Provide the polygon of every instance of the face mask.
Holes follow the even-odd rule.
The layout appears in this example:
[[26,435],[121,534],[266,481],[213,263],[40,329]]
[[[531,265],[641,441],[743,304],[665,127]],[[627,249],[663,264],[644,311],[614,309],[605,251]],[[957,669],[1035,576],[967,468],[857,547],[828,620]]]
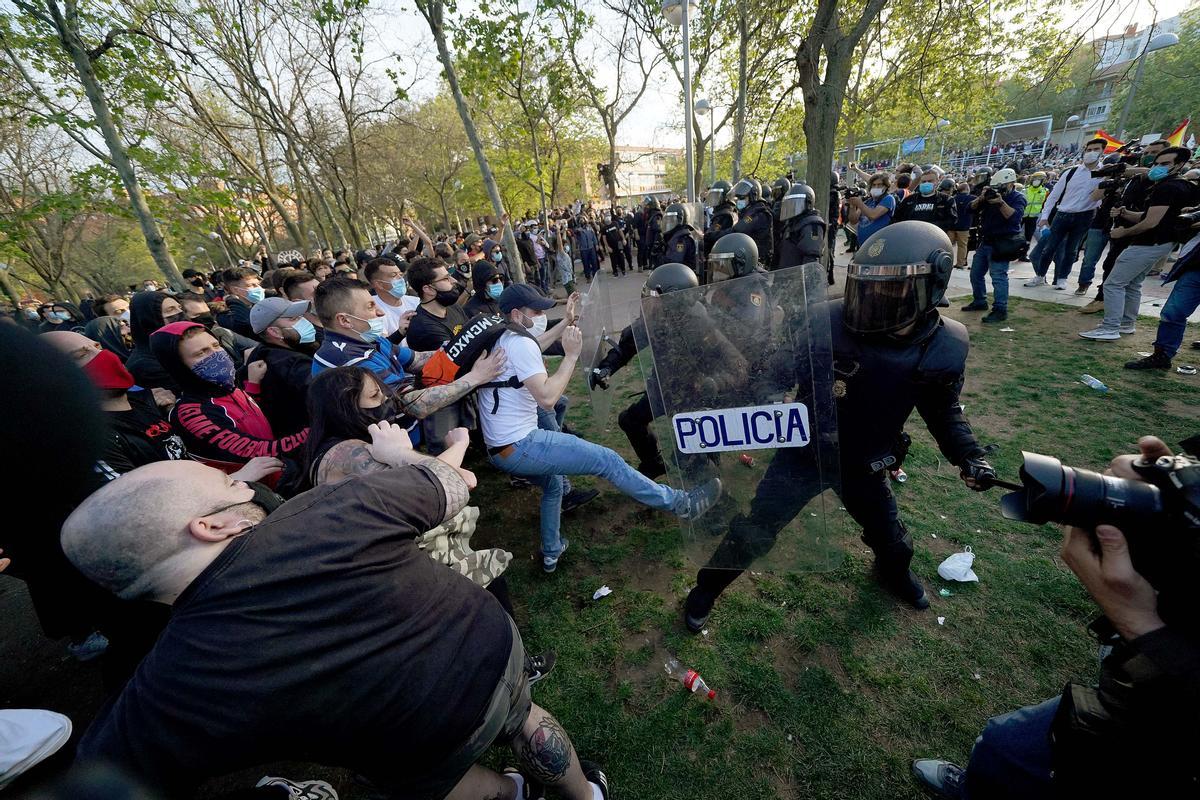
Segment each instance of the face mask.
[[379,406],[372,408],[360,408],[360,411],[374,423],[392,419],[397,415],[393,399],[387,398]]
[[924,195],[928,195],[932,194],[934,189],[934,185],[930,182],[924,182],[919,184],[919,192]]
[[487,289],[487,294],[494,299],[499,299],[503,292],[504,288],[503,283],[496,283],[494,284],[488,284]]
[[1043,182],[1039,179],[1034,179],[1032,182],[1032,186],[1036,187],[1040,186]]
[[246,298],[250,303],[255,304],[262,301],[265,297],[265,291],[261,286],[251,288],[246,291]]
[[128,323],[131,319],[131,315],[128,309],[121,314],[117,317],[122,321]]
[[548,319],[544,313],[535,317],[525,317],[533,324],[529,331],[534,337],[539,337],[547,330],[548,324]]
[[1097,162],[1100,157],[1100,153],[1096,151],[1088,151],[1084,153],[1083,159],[1084,163],[1089,164],[1093,164]]
[[231,357],[223,350],[219,350],[205,357],[192,366],[192,372],[199,378],[231,391],[235,388],[235,366]]
[[389,292],[394,297],[398,299],[405,297],[407,293],[407,285],[406,281],[403,277],[399,277],[392,280]]
[[436,302],[443,307],[449,307],[454,305],[458,300],[461,295],[462,291],[460,287],[456,285],[452,290],[438,291],[435,297]]
[[299,335],[299,343],[304,344],[315,342],[316,337],[316,328],[311,322],[303,318],[298,318],[291,328]]
[[203,325],[206,329],[210,330],[215,324],[215,319],[212,314],[207,313],[199,315],[191,320],[190,321]]
[[71,320],[70,313],[64,311],[52,311],[49,315],[50,319],[65,323]]
[[748,201],[744,199],[737,199],[735,203],[737,210],[743,210],[748,206]]
[[198,288],[203,288],[205,284],[204,278],[194,278],[190,281],[191,285],[192,285]]
[[350,315],[354,319],[365,322],[369,325],[369,329],[364,332],[358,332],[365,342],[374,342],[386,338],[385,333],[385,323],[383,317],[376,317],[369,319],[365,319]]
[[880,187],[875,187],[870,189],[871,196],[876,198],[880,197],[884,194],[885,190]]
[[164,325],[168,325],[183,320],[184,316],[182,312],[179,313],[163,317]]
[[[37,320],[39,317],[38,312],[34,309],[25,309],[24,314],[27,319],[33,320]],[[126,316],[128,313],[126,311]]]
[[503,259],[503,253],[498,250],[493,253],[492,257],[494,261],[499,262]]
[[[284,503],[284,499],[266,486],[260,483],[247,481],[246,485],[255,493],[251,500],[224,507],[212,513],[217,514],[248,504],[254,505],[266,512],[268,516]],[[239,524],[245,524],[246,528],[238,533],[245,533],[255,525],[248,519],[239,520]]]
[[1171,167],[1164,165],[1156,165],[1150,169],[1147,176],[1152,181],[1159,181],[1166,177],[1170,173]]
[[108,389],[127,390],[134,385],[135,380],[122,363],[117,355],[107,350],[101,350],[83,369],[95,386],[100,389]]
[[1148,154],[1144,154],[1140,160],[1140,165],[1144,167],[1148,167],[1153,165],[1155,160],[1156,156]]

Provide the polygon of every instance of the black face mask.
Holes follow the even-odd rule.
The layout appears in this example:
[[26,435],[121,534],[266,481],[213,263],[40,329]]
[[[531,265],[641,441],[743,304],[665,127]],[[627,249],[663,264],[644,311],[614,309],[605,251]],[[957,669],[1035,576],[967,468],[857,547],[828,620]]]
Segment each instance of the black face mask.
[[449,307],[455,304],[458,300],[462,293],[462,288],[457,285],[451,290],[438,291],[435,299],[438,304],[444,307]]
[[205,327],[205,329],[211,330],[215,323],[215,319],[211,313],[206,313],[195,317],[190,321],[200,324]]
[[205,284],[204,278],[194,278],[190,281],[191,285],[192,285],[198,288],[203,288]]
[[374,423],[393,419],[397,414],[394,399],[388,398],[383,401],[379,406],[372,408],[360,408],[360,411]]
[[264,509],[268,515],[273,512],[284,503],[284,499],[264,484],[257,482],[247,482],[247,486],[251,488],[254,492],[254,496],[250,502]]
[[164,325],[169,325],[176,322],[182,321],[185,318],[182,312],[179,313],[168,316],[164,316],[163,319]]

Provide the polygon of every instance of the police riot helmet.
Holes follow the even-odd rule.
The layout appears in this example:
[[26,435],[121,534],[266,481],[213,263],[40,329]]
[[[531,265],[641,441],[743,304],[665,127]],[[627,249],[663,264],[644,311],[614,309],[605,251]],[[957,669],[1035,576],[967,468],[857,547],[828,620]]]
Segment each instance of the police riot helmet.
[[987,184],[990,180],[992,172],[989,167],[984,166],[977,168],[974,174],[974,182],[977,184]]
[[705,205],[714,208],[720,205],[728,200],[732,187],[728,181],[722,179],[713,182],[706,195],[705,200]]
[[675,262],[668,262],[657,267],[649,273],[642,291],[642,297],[656,296],[682,290],[698,287],[699,282],[694,270],[686,265]]
[[844,299],[844,324],[851,332],[859,334],[885,334],[900,330],[936,312],[936,306],[944,296],[953,264],[951,243],[945,232],[933,224],[921,221],[904,221],[889,225],[861,243],[848,268]]
[[792,182],[786,177],[779,177],[774,183],[772,187],[772,193],[773,199],[777,201],[781,200],[787,195],[789,190],[792,186]]
[[751,178],[741,178],[731,191],[732,195],[736,198],[744,198],[750,203],[758,201],[761,197],[760,190],[757,182]]
[[688,223],[688,219],[686,205],[679,203],[673,203],[668,205],[664,213],[661,225],[661,230],[665,233],[671,231],[680,226]]
[[660,206],[659,202],[657,198],[652,196],[648,196],[645,202],[645,207],[650,210],[659,210]]
[[807,184],[799,182],[791,185],[788,191],[783,198],[780,207],[779,218],[781,222],[791,218],[800,216],[810,209],[818,208],[814,190]]
[[742,277],[758,270],[759,251],[756,242],[746,234],[738,232],[726,234],[715,242],[707,258],[707,271],[709,283],[713,283],[723,280]]
[[950,178],[943,178],[938,185],[938,191],[941,192],[953,191],[955,188],[955,182]]

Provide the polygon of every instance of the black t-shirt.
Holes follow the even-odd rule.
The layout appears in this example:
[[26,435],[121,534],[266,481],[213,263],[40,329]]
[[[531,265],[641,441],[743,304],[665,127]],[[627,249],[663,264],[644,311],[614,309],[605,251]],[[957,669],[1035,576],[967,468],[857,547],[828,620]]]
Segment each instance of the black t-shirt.
[[266,521],[231,542],[176,600],[171,620],[122,693],[105,707],[79,742],[78,756],[109,760],[158,785],[192,788],[204,777],[282,759],[348,767],[380,782],[403,775],[420,775],[456,750],[476,727],[509,659],[513,640],[507,614],[490,594],[417,548],[414,537],[440,523],[450,510],[441,483],[426,467],[412,465],[318,487],[283,504]]
[[438,349],[441,345],[461,331],[468,321],[466,314],[462,307],[455,305],[446,308],[446,318],[440,318],[432,314],[423,307],[418,307],[409,325],[407,335],[408,346],[415,351],[430,351]]
[[106,415],[110,423],[110,428],[104,451],[96,466],[97,473],[107,480],[112,480],[141,466],[160,461],[187,458],[184,442],[172,430],[171,426],[158,409],[149,390],[128,392],[131,409],[127,411],[107,411]]
[[900,202],[894,216],[894,221],[903,221],[908,220],[929,222],[947,231],[956,221],[956,214],[953,202],[944,195],[935,192],[932,196],[924,196],[918,193],[911,194]]
[[1178,178],[1168,178],[1161,181],[1150,190],[1146,203],[1147,210],[1157,206],[1167,206],[1167,212],[1161,221],[1151,229],[1130,238],[1130,246],[1150,246],[1163,244],[1175,241],[1176,229],[1174,221],[1178,216],[1181,209],[1197,204],[1196,189],[1191,183]]

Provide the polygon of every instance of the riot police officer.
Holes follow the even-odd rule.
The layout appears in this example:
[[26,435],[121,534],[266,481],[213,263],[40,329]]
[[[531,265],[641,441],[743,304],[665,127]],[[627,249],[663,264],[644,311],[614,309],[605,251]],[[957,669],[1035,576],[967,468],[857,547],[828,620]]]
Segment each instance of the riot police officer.
[[661,228],[665,246],[655,266],[667,263],[681,263],[690,267],[700,276],[701,272],[699,259],[700,237],[688,218],[687,207],[679,203],[674,203],[668,206],[662,218]]
[[657,254],[662,246],[662,234],[661,227],[662,213],[659,202],[656,197],[648,196],[645,202],[638,246],[638,256],[639,270],[647,267],[652,268],[657,264]]
[[811,187],[803,183],[797,183],[792,185],[780,204],[780,215],[781,237],[779,243],[778,267],[786,268],[816,261],[826,266],[829,285],[834,283],[832,260],[826,246],[827,223],[817,210],[816,195]]
[[732,190],[735,204],[739,212],[739,220],[728,232],[722,233],[716,232],[716,240],[730,232],[738,232],[746,234],[754,240],[758,249],[759,262],[765,265],[770,263],[772,248],[772,239],[773,217],[769,206],[761,197],[758,182],[751,178],[742,178]]
[[793,184],[787,176],[777,179],[772,186],[771,194],[772,198],[771,208],[773,221],[772,228],[772,258],[769,267],[776,270],[779,266],[779,245],[782,234],[781,207],[782,202]]
[[602,221],[601,234],[609,250],[611,261],[612,273],[614,277],[623,276],[626,272],[625,250],[627,245],[625,237],[623,220],[618,209],[615,215],[605,214]]
[[[959,398],[969,343],[965,326],[939,315],[935,308],[945,291],[952,266],[949,240],[944,232],[929,223],[911,221],[892,224],[863,242],[849,267],[844,298],[828,303],[833,339],[833,391],[837,404],[840,462],[839,496],[852,518],[863,528],[863,541],[874,550],[879,580],[888,591],[920,610],[929,607],[924,588],[908,567],[913,555],[912,539],[901,520],[886,474],[901,463],[909,445],[902,428],[914,409],[918,410],[942,452],[957,467],[964,482],[975,491],[989,488],[996,476],[961,409]],[[756,491],[749,514],[736,516],[687,599],[684,618],[690,631],[701,630],[718,596],[753,560],[771,550],[780,531],[821,491],[814,448],[783,448],[777,451]]]
[[716,180],[711,186],[705,199],[706,204],[713,209],[709,226],[704,233],[704,245],[706,253],[710,250],[713,244],[722,233],[731,229],[737,223],[737,211],[732,201],[731,193],[732,187],[728,181],[722,180]]

